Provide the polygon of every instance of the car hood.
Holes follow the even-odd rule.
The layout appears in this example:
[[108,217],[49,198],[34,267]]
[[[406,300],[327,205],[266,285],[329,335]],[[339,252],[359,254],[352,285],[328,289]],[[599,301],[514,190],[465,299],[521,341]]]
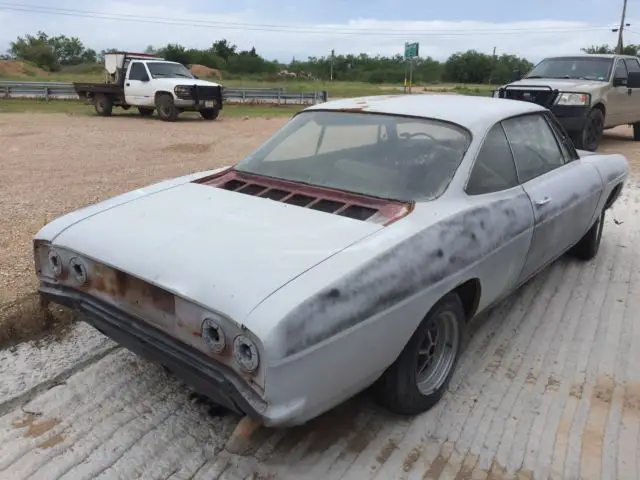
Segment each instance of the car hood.
[[137,277],[186,299],[224,314],[241,324],[251,310],[272,293],[310,268],[383,227],[379,225],[194,183],[187,183],[141,197],[90,216],[73,224],[54,238],[53,244],[73,251]]
[[533,79],[527,79],[525,78],[511,83],[505,86],[538,86],[543,87],[547,86],[562,91],[588,92],[605,87],[607,82],[573,79],[555,79],[551,78]]
[[179,78],[156,78],[153,82],[159,86],[163,86],[174,87],[178,85],[186,85],[190,86],[194,85],[201,86],[221,86],[217,83],[199,79]]

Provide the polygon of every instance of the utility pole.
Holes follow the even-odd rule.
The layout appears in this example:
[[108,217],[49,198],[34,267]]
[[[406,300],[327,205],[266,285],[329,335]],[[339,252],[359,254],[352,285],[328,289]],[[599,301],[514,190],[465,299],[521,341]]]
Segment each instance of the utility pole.
[[619,33],[618,38],[618,42],[615,50],[617,54],[622,54],[623,48],[623,29],[625,25],[625,18],[626,14],[627,0],[623,0],[623,6],[620,25],[618,32]]
[[496,60],[496,48],[494,45],[493,49],[492,58],[491,70],[490,71],[489,84],[491,84],[493,79],[493,74],[495,66]]
[[330,80],[333,81],[334,60],[334,58],[335,52],[333,48],[331,52],[330,69]]

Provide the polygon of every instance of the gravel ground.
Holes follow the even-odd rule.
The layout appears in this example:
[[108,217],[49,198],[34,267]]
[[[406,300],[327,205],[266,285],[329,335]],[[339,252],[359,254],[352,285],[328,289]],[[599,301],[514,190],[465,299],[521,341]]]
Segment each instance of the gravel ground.
[[[221,119],[213,124],[185,119],[170,125],[156,119],[79,117],[60,114],[2,114],[0,118],[0,227],[0,345],[9,338],[31,335],[51,318],[44,318],[33,293],[37,284],[32,265],[31,246],[32,236],[47,222],[60,215],[118,194],[165,179],[238,161],[252,150],[284,123],[287,119]],[[57,310],[55,320],[64,321],[63,310]]]

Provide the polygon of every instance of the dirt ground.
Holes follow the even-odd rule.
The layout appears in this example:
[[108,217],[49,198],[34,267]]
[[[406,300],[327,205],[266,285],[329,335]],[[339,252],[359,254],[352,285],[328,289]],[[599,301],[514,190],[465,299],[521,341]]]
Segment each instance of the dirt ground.
[[0,114],[0,259],[0,344],[12,337],[35,333],[15,331],[32,325],[35,330],[51,319],[38,317],[42,314],[37,305],[36,286],[31,249],[32,236],[45,224],[60,215],[124,192],[169,178],[238,161],[284,123],[287,119],[222,119],[212,124],[188,119],[169,125],[156,119],[79,117],[62,114]]
[[[57,216],[121,193],[165,179],[238,161],[256,147],[285,122],[285,118],[222,119],[214,124],[185,120],[171,125],[152,119],[75,117],[62,114],[5,114],[0,117],[0,215],[2,226],[0,230],[0,344],[3,340],[2,325],[10,318],[12,324],[24,324],[23,317],[37,315],[34,292],[37,284],[32,268],[31,238],[42,226]],[[640,144],[633,144],[630,127],[622,127],[608,132],[601,151],[624,153],[632,164],[640,166]]]

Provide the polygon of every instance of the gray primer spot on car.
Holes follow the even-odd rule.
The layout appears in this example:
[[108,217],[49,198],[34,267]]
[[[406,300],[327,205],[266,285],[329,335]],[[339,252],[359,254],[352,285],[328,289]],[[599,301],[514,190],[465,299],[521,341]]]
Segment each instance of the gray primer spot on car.
[[360,270],[344,277],[304,302],[285,317],[280,325],[285,347],[284,358],[297,353],[390,308],[393,305],[415,294],[468,267],[502,245],[533,227],[532,207],[527,195],[523,193],[514,199],[502,200],[487,206],[477,207],[454,216],[411,237],[370,261]]

